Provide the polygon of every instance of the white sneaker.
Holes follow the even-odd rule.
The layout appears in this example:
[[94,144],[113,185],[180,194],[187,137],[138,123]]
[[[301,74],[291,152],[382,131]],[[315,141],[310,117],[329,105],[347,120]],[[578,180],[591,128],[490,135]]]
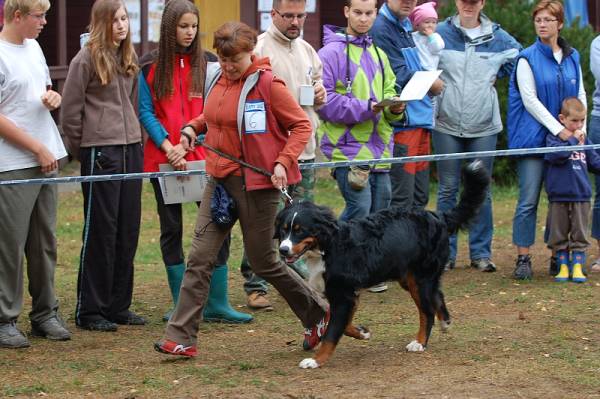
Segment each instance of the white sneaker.
[[370,292],[377,293],[384,292],[388,290],[388,287],[386,283],[382,282],[383,283],[380,283],[368,288],[367,290]]

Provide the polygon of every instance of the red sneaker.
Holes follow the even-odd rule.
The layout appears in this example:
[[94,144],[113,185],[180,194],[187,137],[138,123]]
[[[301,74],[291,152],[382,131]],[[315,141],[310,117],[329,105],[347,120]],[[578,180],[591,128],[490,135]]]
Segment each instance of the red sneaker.
[[187,346],[182,345],[170,340],[165,340],[155,343],[154,346],[155,350],[161,353],[189,357],[193,357],[197,356],[197,349],[195,345]]
[[311,328],[305,328],[304,334],[303,349],[308,351],[316,347],[320,342],[326,331],[330,317],[330,312],[328,309],[324,316],[316,325]]

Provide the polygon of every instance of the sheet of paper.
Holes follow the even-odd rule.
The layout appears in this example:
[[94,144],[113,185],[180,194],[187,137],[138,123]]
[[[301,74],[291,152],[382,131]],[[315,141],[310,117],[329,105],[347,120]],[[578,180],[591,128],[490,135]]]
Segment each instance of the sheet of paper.
[[435,81],[440,75],[442,71],[437,69],[436,71],[417,71],[404,87],[400,96],[400,100],[405,101],[419,100],[423,99]]
[[[170,204],[190,202],[196,202],[201,200],[208,178],[206,174],[198,175],[187,176],[183,179],[176,176],[171,176],[159,178],[159,182],[163,198],[165,204]],[[187,166],[188,170],[205,170],[205,160],[200,161],[193,161],[187,162]],[[173,167],[168,163],[159,165],[159,171],[174,171]]]

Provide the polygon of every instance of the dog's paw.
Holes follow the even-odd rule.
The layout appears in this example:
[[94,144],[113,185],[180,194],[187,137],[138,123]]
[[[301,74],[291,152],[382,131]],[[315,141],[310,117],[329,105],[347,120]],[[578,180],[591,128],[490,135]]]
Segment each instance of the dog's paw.
[[423,352],[425,349],[423,345],[415,340],[411,341],[406,347],[406,350],[409,352]]
[[360,339],[364,340],[368,340],[371,338],[371,334],[369,330],[366,328],[362,326],[358,326],[357,329],[360,335]]
[[446,332],[450,329],[451,323],[451,321],[450,320],[444,321],[443,319],[440,323],[440,329],[442,332]]
[[299,367],[303,369],[314,369],[319,367],[319,365],[315,359],[311,358],[306,358],[299,363]]

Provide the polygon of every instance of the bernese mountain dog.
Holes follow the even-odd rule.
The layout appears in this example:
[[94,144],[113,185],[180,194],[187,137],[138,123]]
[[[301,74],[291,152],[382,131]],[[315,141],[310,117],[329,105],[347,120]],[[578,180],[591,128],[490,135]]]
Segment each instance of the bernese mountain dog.
[[418,309],[420,324],[416,338],[406,346],[406,351],[419,352],[426,348],[436,314],[444,331],[450,326],[450,317],[440,286],[440,279],[449,256],[449,236],[466,227],[476,215],[485,198],[490,179],[488,172],[481,161],[473,161],[463,168],[464,188],[456,207],[445,212],[419,211],[408,211],[393,207],[381,210],[366,217],[346,222],[338,221],[330,209],[307,202],[298,202],[280,211],[276,217],[274,238],[279,240],[279,252],[288,264],[304,258],[310,273],[309,284],[326,296],[330,305],[330,321],[315,357],[305,359],[298,365],[302,368],[316,368],[322,366],[332,355],[338,342],[343,334],[359,339],[370,339],[370,333],[367,328],[352,326],[352,319],[358,305],[359,291],[385,281],[396,280],[410,294]]

